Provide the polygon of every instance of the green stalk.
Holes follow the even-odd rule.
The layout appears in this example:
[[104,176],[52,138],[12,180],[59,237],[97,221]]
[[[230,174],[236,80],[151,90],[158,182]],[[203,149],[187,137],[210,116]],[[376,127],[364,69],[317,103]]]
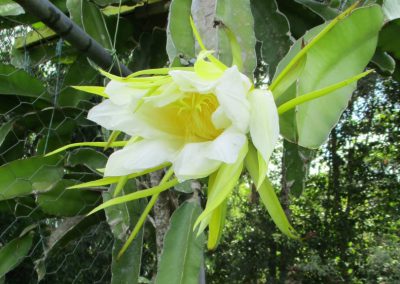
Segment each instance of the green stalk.
[[[139,232],[143,225],[150,211],[156,202],[161,191],[159,192],[154,194],[147,205],[140,217],[128,239],[121,249],[117,256],[118,260],[127,249]],[[160,186],[167,184],[167,180],[172,176],[173,172],[172,166],[164,176],[159,185]],[[173,179],[172,181],[176,181],[176,185],[178,183],[177,179]]]
[[[53,155],[61,152],[71,148],[84,146],[99,147],[104,147],[109,144],[107,143],[109,142],[80,142],[78,143],[74,143],[66,145],[51,152],[46,154],[45,157]],[[108,146],[113,147],[121,147],[125,146],[128,142],[129,141],[114,141]]]
[[327,95],[336,90],[346,86],[353,82],[358,80],[374,71],[373,70],[369,70],[367,71],[359,74],[355,76],[335,84],[329,86],[309,93],[295,98],[283,104],[278,107],[278,114],[280,115],[295,107],[299,105],[318,98]]
[[293,58],[272,83],[269,88],[272,92],[282,80],[289,72],[306,54],[318,41],[322,38],[338,23],[347,16],[359,5],[360,1],[357,1],[346,10],[335,18],[317,35],[303,48]]
[[114,130],[111,134],[107,141],[107,145],[105,146],[103,150],[107,150],[110,146],[118,137],[121,132],[122,131]]
[[[82,188],[95,187],[113,184],[118,183],[121,177],[122,176],[112,176],[108,177],[104,177],[104,178],[88,182],[75,185],[67,188],[68,189],[78,189]],[[138,177],[163,168],[169,165],[169,163],[165,163],[156,167],[145,170],[138,173],[133,173],[129,175],[127,175],[127,179],[130,179]]]
[[[196,27],[192,17],[190,17],[190,22],[193,33],[201,49],[205,51],[207,50]],[[222,70],[228,69],[226,68],[228,67],[211,54],[208,54],[207,57],[209,60]]]
[[103,209],[119,204],[128,202],[142,198],[158,194],[174,186],[179,183],[177,179],[176,178],[167,182],[161,183],[157,186],[147,189],[138,191],[118,197],[117,197],[105,202],[102,204],[98,206],[88,213],[88,215],[90,215]]

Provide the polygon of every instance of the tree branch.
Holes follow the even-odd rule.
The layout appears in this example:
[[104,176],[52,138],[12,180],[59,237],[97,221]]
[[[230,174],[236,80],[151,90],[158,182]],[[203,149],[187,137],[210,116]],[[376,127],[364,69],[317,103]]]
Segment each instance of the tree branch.
[[116,63],[114,64],[113,59],[107,50],[91,37],[62,12],[57,7],[47,0],[14,0],[24,8],[26,12],[36,16],[50,28],[74,47],[84,54],[101,68],[105,70],[110,70],[111,73],[122,76],[127,76],[132,73],[125,65]]

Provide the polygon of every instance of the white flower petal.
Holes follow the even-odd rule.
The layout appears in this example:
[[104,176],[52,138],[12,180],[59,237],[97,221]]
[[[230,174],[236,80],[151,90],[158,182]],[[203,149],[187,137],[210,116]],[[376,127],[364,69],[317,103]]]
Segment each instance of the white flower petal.
[[186,144],[178,155],[176,159],[173,163],[174,172],[177,177],[180,181],[205,177],[209,175],[216,170],[217,170],[221,163],[220,161],[210,159],[207,157],[209,148],[211,142],[201,142],[199,143],[192,143]]
[[246,141],[246,135],[232,127],[227,129],[221,134],[213,141],[211,143],[208,150],[207,157],[214,160],[218,160],[229,164],[236,163],[239,153]]
[[105,171],[105,176],[120,176],[142,171],[147,169],[152,168],[167,162],[171,162],[175,157],[180,145],[171,140],[150,140],[144,139],[115,152],[109,157]]
[[250,93],[249,98],[251,106],[251,111],[250,132],[253,143],[262,156],[265,161],[267,164],[279,137],[279,118],[276,106],[271,91],[256,89]]
[[109,130],[118,130],[128,134],[132,136],[140,136],[145,138],[152,137],[157,137],[164,136],[166,134],[152,127],[148,124],[142,120],[137,117],[133,112],[130,106],[122,106],[114,104],[111,100],[105,100],[88,111],[88,119],[95,122],[105,128]]
[[213,113],[211,118],[212,120],[212,122],[216,129],[223,129],[227,128],[232,124],[231,120],[227,117],[222,107],[218,107],[214,113]]
[[157,94],[154,94],[147,97],[144,97],[144,101],[147,102],[151,103],[155,106],[158,107],[162,107],[167,105],[171,103],[184,97],[185,95],[181,90],[180,92],[179,86],[174,82],[172,82],[165,87],[160,89],[162,90]]
[[169,74],[175,83],[179,85],[180,90],[186,92],[195,92],[203,94],[211,93],[215,87],[217,81],[213,80],[206,80],[198,76],[195,72],[191,71],[173,70],[169,72]]
[[138,89],[134,87],[132,83],[125,82],[121,82],[112,80],[107,85],[104,92],[107,94],[112,102],[117,105],[136,105],[136,102],[144,95],[145,95],[148,89]]
[[216,90],[216,95],[221,106],[227,117],[232,121],[233,125],[243,132],[247,132],[249,124],[250,118],[250,107],[249,103],[247,99],[247,94],[251,85],[249,85],[249,80],[242,74],[238,70],[236,66],[233,66],[225,71],[224,75],[220,79],[217,85]]

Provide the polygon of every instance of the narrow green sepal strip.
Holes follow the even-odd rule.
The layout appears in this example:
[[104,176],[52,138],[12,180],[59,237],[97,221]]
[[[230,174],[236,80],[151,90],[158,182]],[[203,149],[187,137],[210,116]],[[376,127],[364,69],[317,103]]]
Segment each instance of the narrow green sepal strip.
[[113,197],[116,197],[122,190],[127,182],[129,178],[128,179],[128,175],[124,176],[119,177],[119,180],[115,188],[114,192]]
[[142,227],[147,217],[158,198],[159,194],[154,194],[150,200],[142,213],[131,234],[119,252],[117,256],[117,260],[123,255],[137,235]]
[[295,98],[283,104],[278,107],[278,114],[280,115],[295,107],[299,105],[307,102],[321,97],[327,95],[336,90],[346,86],[353,82],[354,82],[366,76],[375,70],[369,70],[367,71],[359,74],[355,76],[340,82],[318,90],[309,93]]
[[238,67],[239,71],[243,71],[242,51],[240,46],[234,33],[228,27],[223,24],[222,25],[222,26],[229,40],[231,48],[232,56],[233,60],[232,61],[232,65],[236,65]]
[[109,96],[104,92],[105,88],[106,87],[98,86],[70,86],[73,88],[77,90],[78,90],[89,93],[93,94],[98,95],[105,98],[109,98]]
[[108,139],[107,144],[104,148],[104,150],[107,150],[110,146],[118,137],[121,132],[122,131],[114,130],[111,134],[109,138]]
[[[259,192],[262,202],[266,208],[273,221],[276,225],[281,231],[283,233],[291,238],[298,239],[298,235],[292,226],[287,218],[285,213],[276,195],[271,183],[266,175],[257,191]],[[257,160],[259,157],[257,151],[254,146],[250,143],[248,155],[247,154],[245,161],[245,166],[249,173],[254,183],[256,183],[260,180],[259,173],[259,169]]]
[[155,86],[160,86],[173,80],[170,76],[161,76],[139,77],[141,78],[133,77],[120,77],[109,73],[104,70],[100,69],[99,68],[99,72],[104,76],[112,80],[124,83],[128,83],[132,84],[132,87],[134,87],[138,89],[148,89]]
[[161,68],[144,70],[138,71],[133,73],[126,78],[132,78],[144,75],[168,75],[169,73],[169,71],[178,70],[188,71],[192,71],[195,69],[192,67],[172,67],[168,68]]
[[[122,176],[111,176],[109,177],[105,177],[101,179],[96,180],[80,184],[75,185],[67,188],[68,189],[78,189],[83,188],[96,187],[118,183],[121,177]],[[127,175],[127,179],[130,179],[138,177],[163,168],[170,165],[166,163],[153,168],[142,171],[143,172],[134,173]]]
[[[109,143],[107,142],[81,142],[77,143],[74,143],[66,145],[53,151],[46,154],[45,153],[45,157],[53,155],[61,152],[71,148],[78,147],[86,146],[95,147],[104,147]],[[115,141],[108,146],[113,147],[121,147],[125,146],[128,142],[129,141]]]
[[[190,17],[190,22],[193,33],[201,49],[206,51],[207,50],[204,44],[196,27],[192,17]],[[207,57],[209,60],[222,70],[226,70],[227,68],[228,67],[224,64],[214,56],[212,54],[208,54]]]
[[333,28],[335,27],[337,23],[338,23],[349,15],[360,3],[360,1],[357,1],[346,10],[335,18],[317,35],[296,54],[293,58],[277,77],[271,84],[269,89],[273,92],[277,86],[282,80],[298,62],[298,61],[302,59],[311,48],[322,38]]
[[[158,193],[154,194],[147,205],[140,217],[128,239],[121,249],[117,256],[117,259],[119,259],[127,249],[139,232],[145,221],[150,211],[154,205],[157,200],[160,193],[159,191]],[[172,176],[173,172],[173,168],[171,167],[166,173],[160,182],[159,186],[161,186],[167,184],[167,180]],[[173,179],[176,180],[178,179]]]
[[174,179],[154,187],[147,189],[138,191],[133,193],[118,197],[112,199],[100,205],[87,214],[90,215],[105,208],[119,204],[124,203],[138,199],[150,196],[156,194],[158,194],[174,186],[180,182],[175,178]]

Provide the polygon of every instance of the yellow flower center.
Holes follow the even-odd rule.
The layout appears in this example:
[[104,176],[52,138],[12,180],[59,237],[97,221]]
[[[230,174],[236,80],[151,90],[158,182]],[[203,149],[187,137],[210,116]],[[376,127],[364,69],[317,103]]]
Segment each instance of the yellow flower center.
[[201,142],[213,140],[222,133],[222,129],[216,129],[212,122],[211,118],[214,111],[218,108],[219,104],[214,94],[185,93],[184,97],[179,100],[160,108],[151,108],[144,107],[140,110],[142,118],[158,129],[173,135],[183,138],[186,143],[193,142]]
[[213,113],[219,105],[216,97],[212,94],[207,94],[207,95],[195,93],[191,93],[176,103],[178,111],[177,110],[177,115],[180,119],[184,127],[181,129],[186,141],[190,142],[201,141],[206,141],[215,139],[223,130],[217,130],[214,126],[211,119]]

